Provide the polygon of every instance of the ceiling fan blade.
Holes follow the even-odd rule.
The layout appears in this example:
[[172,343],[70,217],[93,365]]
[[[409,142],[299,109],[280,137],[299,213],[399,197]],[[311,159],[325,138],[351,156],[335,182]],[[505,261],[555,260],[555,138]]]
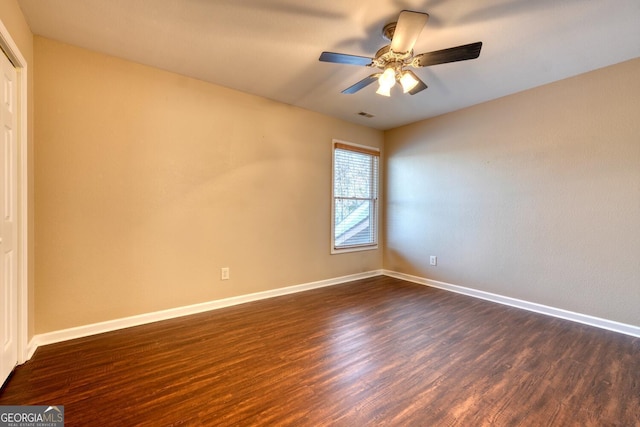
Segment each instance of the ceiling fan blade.
[[450,48],[421,54],[415,55],[413,64],[416,66],[423,67],[458,61],[470,60],[479,57],[482,44],[482,42],[478,42],[469,44]]
[[417,75],[410,70],[406,70],[405,73],[408,73],[412,75],[418,82],[418,84],[408,92],[410,95],[414,95],[420,92],[428,87]]
[[323,52],[319,58],[320,61],[344,64],[366,66],[370,65],[372,62],[371,58],[353,55],[337,53],[329,52]]
[[381,73],[375,73],[358,82],[357,83],[342,91],[342,93],[347,94],[352,94],[360,90],[374,82],[377,81]]
[[417,12],[404,10],[400,13],[394,32],[390,48],[397,53],[407,53],[411,51],[429,17],[430,16],[426,13]]

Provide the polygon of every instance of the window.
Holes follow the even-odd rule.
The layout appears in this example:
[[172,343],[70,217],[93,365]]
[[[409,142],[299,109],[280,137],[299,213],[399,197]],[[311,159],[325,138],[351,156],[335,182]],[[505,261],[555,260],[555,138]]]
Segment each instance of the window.
[[376,249],[378,240],[378,190],[379,158],[380,154],[379,149],[334,141],[333,172],[332,245],[332,253],[360,250]]

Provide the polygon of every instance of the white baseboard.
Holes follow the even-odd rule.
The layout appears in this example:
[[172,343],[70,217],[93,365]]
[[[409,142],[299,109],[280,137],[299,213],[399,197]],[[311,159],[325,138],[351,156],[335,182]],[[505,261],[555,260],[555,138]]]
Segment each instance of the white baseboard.
[[640,337],[640,327],[621,323],[539,304],[469,288],[387,270],[376,270],[367,272],[329,279],[249,294],[164,310],[66,329],[36,335],[29,341],[27,351],[27,361],[31,358],[39,346],[55,343],[155,322],[204,312],[245,303],[344,283],[356,280],[383,275],[462,294],[506,305],[609,330],[636,337]]
[[28,350],[28,359],[34,354],[38,346],[50,344],[141,325],[150,323],[209,311],[254,301],[340,284],[356,280],[383,275],[381,269],[367,272],[318,281],[260,292],[238,296],[191,305],[117,319],[35,335],[29,343]]
[[640,327],[570,311],[500,295],[474,289],[451,284],[387,270],[383,270],[384,275],[419,284],[462,294],[522,309],[572,321],[620,333],[636,337],[640,337]]

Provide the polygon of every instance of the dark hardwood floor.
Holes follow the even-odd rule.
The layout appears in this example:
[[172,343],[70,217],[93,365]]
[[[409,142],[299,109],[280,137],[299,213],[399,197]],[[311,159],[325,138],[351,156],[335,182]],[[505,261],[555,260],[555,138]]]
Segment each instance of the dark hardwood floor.
[[0,404],[65,405],[66,426],[161,426],[165,425],[304,426],[640,426],[640,339],[385,277],[379,277],[251,303],[210,312],[41,347],[27,364],[18,367],[0,394]]

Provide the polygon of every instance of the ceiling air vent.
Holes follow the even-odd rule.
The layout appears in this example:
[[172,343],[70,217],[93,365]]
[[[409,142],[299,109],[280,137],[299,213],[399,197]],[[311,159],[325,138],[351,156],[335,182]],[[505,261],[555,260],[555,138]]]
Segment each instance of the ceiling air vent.
[[371,114],[366,112],[358,112],[360,113],[356,113],[359,115],[367,118],[371,118],[375,116]]

